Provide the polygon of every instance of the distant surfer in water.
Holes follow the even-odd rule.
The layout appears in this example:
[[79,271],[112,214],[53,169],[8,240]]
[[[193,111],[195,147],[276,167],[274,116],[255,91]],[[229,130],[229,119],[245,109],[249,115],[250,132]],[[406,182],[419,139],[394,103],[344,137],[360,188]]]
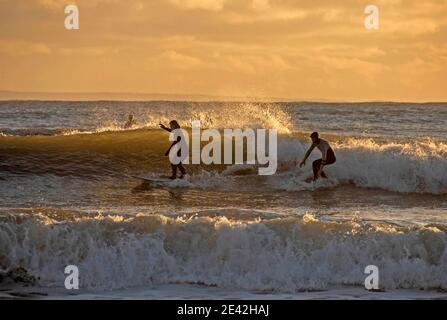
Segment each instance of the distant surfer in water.
[[323,170],[324,166],[332,164],[336,162],[336,158],[333,150],[327,141],[320,138],[318,132],[313,132],[310,136],[312,140],[312,145],[306,153],[304,158],[300,164],[300,168],[305,165],[307,159],[315,147],[316,147],[321,151],[322,155],[322,159],[315,160],[313,163],[313,170],[314,176],[313,180],[316,181],[320,177],[327,178],[327,177]]
[[129,114],[128,119],[124,126],[124,129],[129,129],[135,126],[136,124],[136,120],[135,122],[133,114]]
[[[180,163],[176,165],[171,163],[172,173],[170,179],[176,179],[177,175],[177,168],[180,170],[181,174],[179,178],[182,179],[186,173],[186,171],[181,162],[178,162]],[[160,127],[165,130],[169,132],[171,132],[176,129],[180,129],[180,126],[176,120],[172,120],[169,124],[169,128],[160,123]],[[181,141],[181,136],[178,136],[176,141],[173,142],[167,151],[166,150],[165,156],[168,156],[172,147]],[[177,151],[177,156],[181,157],[181,150]]]

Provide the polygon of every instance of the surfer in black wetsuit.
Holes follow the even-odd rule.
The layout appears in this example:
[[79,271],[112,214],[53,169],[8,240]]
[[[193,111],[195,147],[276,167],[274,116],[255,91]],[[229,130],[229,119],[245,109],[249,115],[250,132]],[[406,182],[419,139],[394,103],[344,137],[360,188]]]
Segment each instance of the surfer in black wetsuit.
[[[176,179],[177,175],[177,168],[180,170],[181,174],[179,178],[182,179],[186,173],[186,171],[181,162],[178,162],[180,163],[176,165],[171,163],[172,173],[171,177],[168,178],[172,179]],[[169,132],[171,132],[176,129],[180,129],[180,126],[176,120],[172,120],[169,124],[170,128],[167,127],[160,123],[160,127],[165,130]],[[172,147],[181,141],[181,136],[178,136],[176,140],[171,145],[167,151],[166,150],[165,156],[168,156]],[[181,157],[181,150],[179,149],[178,153],[177,151],[177,156]]]
[[315,147],[316,147],[321,151],[322,155],[322,159],[314,160],[313,165],[314,181],[320,177],[327,178],[327,177],[323,170],[324,166],[332,164],[336,162],[336,158],[333,150],[327,141],[319,138],[318,132],[313,132],[310,136],[312,140],[312,145],[306,153],[304,158],[300,164],[300,168],[305,165],[307,159]]

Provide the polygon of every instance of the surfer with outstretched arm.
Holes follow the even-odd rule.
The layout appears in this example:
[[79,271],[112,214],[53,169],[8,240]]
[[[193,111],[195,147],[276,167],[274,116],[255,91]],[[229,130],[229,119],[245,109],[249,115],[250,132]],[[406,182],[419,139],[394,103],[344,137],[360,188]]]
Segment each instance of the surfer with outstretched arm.
[[305,165],[307,159],[315,147],[316,147],[321,151],[322,155],[322,159],[315,160],[313,163],[313,170],[314,176],[313,180],[316,181],[320,177],[327,178],[327,177],[323,170],[324,166],[332,164],[336,162],[336,158],[333,150],[330,145],[327,141],[320,138],[318,132],[314,132],[309,136],[312,140],[312,145],[306,153],[304,158],[300,164],[300,168]]
[[[181,162],[178,162],[180,163],[176,165],[171,163],[172,173],[171,177],[168,178],[172,179],[176,179],[177,175],[177,168],[180,170],[181,174],[179,178],[182,179],[186,173],[186,171]],[[172,120],[169,124],[169,128],[160,123],[160,127],[165,130],[169,132],[171,132],[176,129],[180,129],[180,126],[176,120]],[[166,150],[165,156],[168,156],[173,146],[181,141],[181,137],[179,135],[176,140],[171,145],[167,151]],[[181,157],[181,150],[179,150],[177,154],[177,156]]]

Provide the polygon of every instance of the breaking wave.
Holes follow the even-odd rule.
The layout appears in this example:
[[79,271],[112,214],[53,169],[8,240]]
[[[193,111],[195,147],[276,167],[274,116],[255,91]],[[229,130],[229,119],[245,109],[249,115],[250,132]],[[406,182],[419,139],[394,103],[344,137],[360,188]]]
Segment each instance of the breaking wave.
[[[337,162],[326,169],[330,177],[327,181],[320,181],[316,183],[316,187],[332,187],[340,184],[349,183],[359,187],[378,188],[391,191],[410,193],[422,193],[443,194],[447,193],[447,143],[437,142],[429,139],[417,140],[409,142],[380,142],[369,139],[361,139],[347,138],[333,143],[337,158]],[[309,159],[307,168],[303,170],[295,167],[293,159],[301,159],[309,144],[298,143],[295,148],[291,140],[280,143],[279,156],[282,160],[290,163],[289,167],[286,166],[286,172],[280,173],[277,179],[273,176],[271,180],[278,188],[292,191],[310,187],[302,181],[305,176],[309,176],[311,160],[316,158]]]
[[447,232],[446,226],[400,227],[383,223],[368,224],[360,221],[319,221],[315,215],[294,216],[266,215],[255,212],[235,212],[234,215],[199,212],[194,215],[180,215],[94,216],[71,215],[65,220],[41,214],[29,215],[6,215],[0,217],[0,273],[4,274],[11,270],[24,270],[42,286],[63,287],[65,266],[72,264],[78,266],[80,274],[80,287],[105,290],[155,284],[193,283],[224,288],[234,288],[259,291],[294,292],[304,290],[323,290],[333,287],[350,285],[363,286],[365,277],[364,270],[367,265],[376,265],[380,271],[380,287],[385,289],[400,288],[425,289],[447,289]]
[[[299,134],[280,134],[278,140],[278,170],[275,175],[263,177],[263,186],[270,189],[291,191],[310,190],[321,187],[330,188],[345,184],[352,184],[358,187],[373,188],[405,193],[447,194],[447,143],[428,139],[422,139],[410,141],[385,141],[357,138],[331,137],[331,141],[337,157],[337,162],[326,169],[329,179],[311,185],[304,180],[312,174],[311,162],[321,156],[316,150],[309,159],[306,167],[300,169],[297,165],[309,146],[308,142]],[[169,145],[168,134],[159,130],[135,130],[123,132],[107,132],[88,135],[53,136],[32,136],[20,137],[0,136],[0,152],[2,156],[0,171],[23,175],[34,174],[76,175],[94,178],[106,175],[114,176],[126,174],[133,175],[150,175],[155,176],[165,173],[169,168],[168,159],[163,155]],[[199,165],[188,165],[190,179],[178,186],[207,188],[211,187],[225,189],[227,181],[232,181],[231,177],[243,175],[246,182],[242,186],[249,189],[251,180],[259,182],[257,167],[245,165],[219,165],[215,166]],[[252,182],[253,188],[259,188],[261,184]]]
[[[288,134],[294,130],[290,115],[278,105],[274,103],[256,103],[250,102],[228,103],[221,103],[217,102],[204,104],[200,103],[182,103],[177,105],[175,102],[171,102],[159,108],[151,108],[146,112],[139,115],[137,123],[131,129],[125,129],[124,126],[125,121],[119,121],[114,118],[100,118],[94,127],[84,127],[81,122],[78,126],[63,128],[18,128],[14,129],[6,128],[0,128],[0,135],[9,136],[50,136],[90,134],[94,134],[106,132],[112,132],[129,131],[141,129],[151,129],[158,128],[160,122],[166,124],[175,119],[185,128],[191,128],[192,121],[200,120],[202,128],[214,128],[218,129],[231,128],[256,128],[275,129],[280,133]],[[91,116],[99,116],[97,113]],[[106,114],[113,117],[114,115]]]

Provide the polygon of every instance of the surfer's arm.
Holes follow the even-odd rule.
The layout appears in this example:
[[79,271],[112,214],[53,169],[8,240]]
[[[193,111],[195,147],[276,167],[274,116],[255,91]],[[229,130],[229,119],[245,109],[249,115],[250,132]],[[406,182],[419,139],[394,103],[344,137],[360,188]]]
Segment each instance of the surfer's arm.
[[161,128],[169,132],[173,131],[169,128],[160,123],[159,125],[160,127]]
[[308,150],[305,155],[304,158],[300,164],[300,167],[304,165],[305,165],[305,163],[307,159],[313,150],[316,146],[317,145],[313,143]]

